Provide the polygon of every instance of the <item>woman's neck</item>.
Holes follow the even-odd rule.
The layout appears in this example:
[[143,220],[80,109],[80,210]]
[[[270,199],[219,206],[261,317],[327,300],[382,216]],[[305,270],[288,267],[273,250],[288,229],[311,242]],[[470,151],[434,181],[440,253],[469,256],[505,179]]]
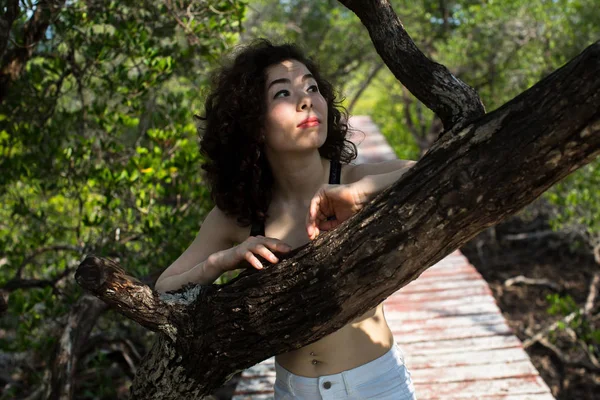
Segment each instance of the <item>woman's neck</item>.
[[287,154],[269,158],[269,162],[274,179],[273,194],[273,200],[285,205],[296,206],[308,206],[313,196],[325,181],[326,176],[329,172],[329,160],[322,158],[319,153],[316,151],[308,155],[294,156]]

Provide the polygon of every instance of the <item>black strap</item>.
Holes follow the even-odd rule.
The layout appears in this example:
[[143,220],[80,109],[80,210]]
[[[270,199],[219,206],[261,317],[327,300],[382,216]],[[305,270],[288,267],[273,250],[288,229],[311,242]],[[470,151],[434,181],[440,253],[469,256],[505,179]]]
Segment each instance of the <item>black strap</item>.
[[[338,161],[330,161],[330,167],[329,184],[340,184],[341,174],[341,163]],[[256,236],[260,235],[265,236],[265,227],[263,223],[256,221],[252,223],[250,236]]]
[[330,167],[329,185],[330,184],[340,184],[341,172],[341,163],[337,161],[332,161]]
[[264,223],[261,223],[256,221],[252,223],[252,225],[250,235],[251,236],[257,236],[259,235],[264,236],[265,234],[265,228]]

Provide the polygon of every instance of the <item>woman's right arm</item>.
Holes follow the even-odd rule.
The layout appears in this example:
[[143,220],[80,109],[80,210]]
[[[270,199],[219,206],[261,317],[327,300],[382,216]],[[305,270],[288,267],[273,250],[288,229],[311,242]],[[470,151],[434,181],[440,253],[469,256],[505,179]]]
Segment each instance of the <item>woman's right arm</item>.
[[155,289],[160,292],[176,290],[189,283],[198,284],[211,284],[222,274],[226,271],[238,268],[240,263],[244,260],[259,270],[263,267],[255,255],[260,255],[272,263],[279,262],[274,252],[285,253],[291,250],[290,246],[275,238],[267,238],[262,236],[250,237],[240,244],[234,247],[232,238],[234,229],[233,223],[216,205],[205,219],[198,234],[192,243],[179,258],[162,273],[155,285]]
[[160,276],[156,282],[155,289],[160,292],[176,290],[189,283],[209,284],[215,281],[224,271],[221,267],[212,262],[215,258],[209,256],[229,249],[233,245],[232,238],[232,229],[231,222],[219,208],[215,206],[209,213],[203,222],[195,239],[179,258],[168,267]]

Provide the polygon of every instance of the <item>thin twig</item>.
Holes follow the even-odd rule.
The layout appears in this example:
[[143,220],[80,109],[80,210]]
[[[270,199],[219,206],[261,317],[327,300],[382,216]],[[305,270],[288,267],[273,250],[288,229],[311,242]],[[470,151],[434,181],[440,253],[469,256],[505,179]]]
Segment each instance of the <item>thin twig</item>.
[[538,279],[528,278],[522,275],[520,275],[515,277],[507,279],[504,283],[504,287],[509,287],[517,284],[521,284],[537,286],[544,286],[549,288],[555,291],[559,292],[563,289],[560,285],[547,279]]
[[583,309],[583,313],[587,316],[591,314],[598,291],[598,287],[600,282],[600,272],[595,272],[594,276],[590,285],[589,292],[585,305]]

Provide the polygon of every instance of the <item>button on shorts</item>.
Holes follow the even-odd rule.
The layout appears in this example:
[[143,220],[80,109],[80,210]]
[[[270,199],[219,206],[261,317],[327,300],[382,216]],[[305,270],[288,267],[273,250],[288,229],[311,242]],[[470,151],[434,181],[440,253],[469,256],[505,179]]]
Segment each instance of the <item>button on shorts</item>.
[[302,377],[289,372],[276,362],[276,380],[274,388],[275,393],[274,400],[289,400],[293,399],[308,400],[333,399],[337,400],[346,399],[360,400],[365,399],[392,400],[416,400],[415,392],[410,373],[404,363],[404,358],[399,346],[395,343],[387,353],[380,357],[359,367],[336,374],[323,376],[316,378]]

